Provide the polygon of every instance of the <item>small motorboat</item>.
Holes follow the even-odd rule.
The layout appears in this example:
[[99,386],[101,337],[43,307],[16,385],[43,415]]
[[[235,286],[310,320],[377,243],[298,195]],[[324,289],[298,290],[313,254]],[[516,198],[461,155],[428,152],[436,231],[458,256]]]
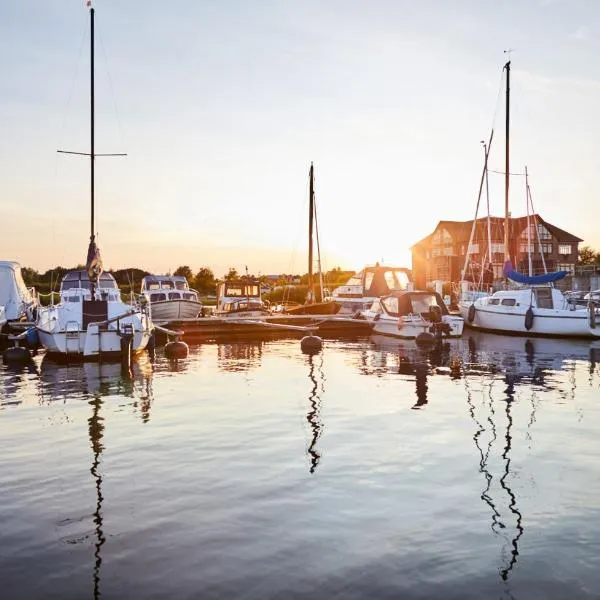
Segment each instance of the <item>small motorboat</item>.
[[455,338],[461,336],[464,328],[464,320],[461,316],[449,314],[447,307],[438,293],[427,291],[395,291],[379,299],[374,300],[370,308],[362,313],[365,318],[373,322],[373,333],[387,335],[407,339],[417,339],[422,334],[428,334],[436,338]]

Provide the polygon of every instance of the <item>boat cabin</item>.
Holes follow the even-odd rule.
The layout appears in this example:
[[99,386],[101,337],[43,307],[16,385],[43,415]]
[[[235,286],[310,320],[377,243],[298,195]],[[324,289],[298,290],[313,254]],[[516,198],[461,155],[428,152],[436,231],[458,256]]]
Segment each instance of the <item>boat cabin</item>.
[[563,310],[571,307],[574,308],[574,303],[570,305],[567,299],[560,290],[554,288],[543,286],[530,288],[498,291],[487,298],[483,298],[481,302],[489,306],[519,307],[519,306],[548,309],[558,309]]
[[411,272],[409,269],[402,267],[394,267],[382,266],[377,263],[375,266],[370,266],[366,267],[348,280],[346,284],[337,288],[333,292],[334,299],[343,298],[380,297],[395,291],[399,291],[408,290],[412,281]]
[[[83,300],[91,300],[91,288],[89,276],[86,270],[76,270],[67,272],[63,277],[60,288],[60,297],[63,302],[80,302]],[[103,271],[100,275],[96,292],[97,299],[112,301],[120,301],[120,292],[116,281],[112,274]]]
[[433,312],[437,312],[440,316],[449,314],[446,306],[441,296],[437,292],[421,291],[399,291],[373,301],[370,312],[377,313],[385,313],[394,317],[417,315],[427,317]]
[[261,290],[259,280],[243,279],[245,280],[238,280],[222,281],[217,284],[217,306],[216,313],[228,313],[254,311],[266,311],[267,307],[261,297]]
[[189,288],[189,284],[184,276],[162,276],[150,275],[143,278],[141,284],[141,292],[151,303],[160,302],[171,300],[186,300],[199,302],[198,293],[194,290]]

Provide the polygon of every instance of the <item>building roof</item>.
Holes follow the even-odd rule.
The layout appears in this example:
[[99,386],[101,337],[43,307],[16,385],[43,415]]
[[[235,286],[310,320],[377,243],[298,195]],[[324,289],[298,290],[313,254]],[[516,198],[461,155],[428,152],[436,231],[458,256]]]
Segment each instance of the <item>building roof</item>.
[[[430,243],[435,233],[441,229],[446,229],[452,238],[454,243],[467,242],[469,241],[473,224],[473,220],[465,221],[454,221],[440,220],[432,233],[422,239],[414,244],[411,249],[424,244]],[[560,242],[580,242],[584,240],[555,226],[546,221],[539,215],[536,214],[529,217],[531,219],[535,218],[539,224],[543,224],[554,237]],[[518,236],[527,226],[527,216],[509,218],[510,237],[513,238]],[[477,219],[477,231],[476,239],[480,239],[487,236],[487,217],[482,217]],[[490,217],[491,227],[497,231],[499,227],[503,228],[504,224],[504,218],[500,217]]]

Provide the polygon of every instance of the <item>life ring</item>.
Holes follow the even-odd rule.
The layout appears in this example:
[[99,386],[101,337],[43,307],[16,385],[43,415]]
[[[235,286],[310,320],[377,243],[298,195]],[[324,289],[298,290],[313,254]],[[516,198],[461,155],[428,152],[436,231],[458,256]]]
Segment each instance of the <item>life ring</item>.
[[472,323],[474,320],[476,312],[476,309],[473,303],[469,306],[468,313],[468,319],[469,323]]
[[588,315],[589,325],[591,329],[595,329],[596,327],[596,316],[595,311],[596,307],[594,302],[589,302],[588,307]]
[[525,327],[528,332],[533,326],[534,317],[534,313],[532,307],[530,306],[526,312],[525,315]]

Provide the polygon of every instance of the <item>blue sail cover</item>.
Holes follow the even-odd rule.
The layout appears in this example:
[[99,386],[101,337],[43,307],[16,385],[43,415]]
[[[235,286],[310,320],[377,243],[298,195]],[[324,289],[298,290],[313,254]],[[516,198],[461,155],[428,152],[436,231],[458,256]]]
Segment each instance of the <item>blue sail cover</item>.
[[504,263],[503,271],[504,276],[518,283],[535,285],[536,284],[545,284],[560,280],[570,273],[567,271],[558,271],[537,276],[529,276],[514,270],[511,261],[509,260]]

